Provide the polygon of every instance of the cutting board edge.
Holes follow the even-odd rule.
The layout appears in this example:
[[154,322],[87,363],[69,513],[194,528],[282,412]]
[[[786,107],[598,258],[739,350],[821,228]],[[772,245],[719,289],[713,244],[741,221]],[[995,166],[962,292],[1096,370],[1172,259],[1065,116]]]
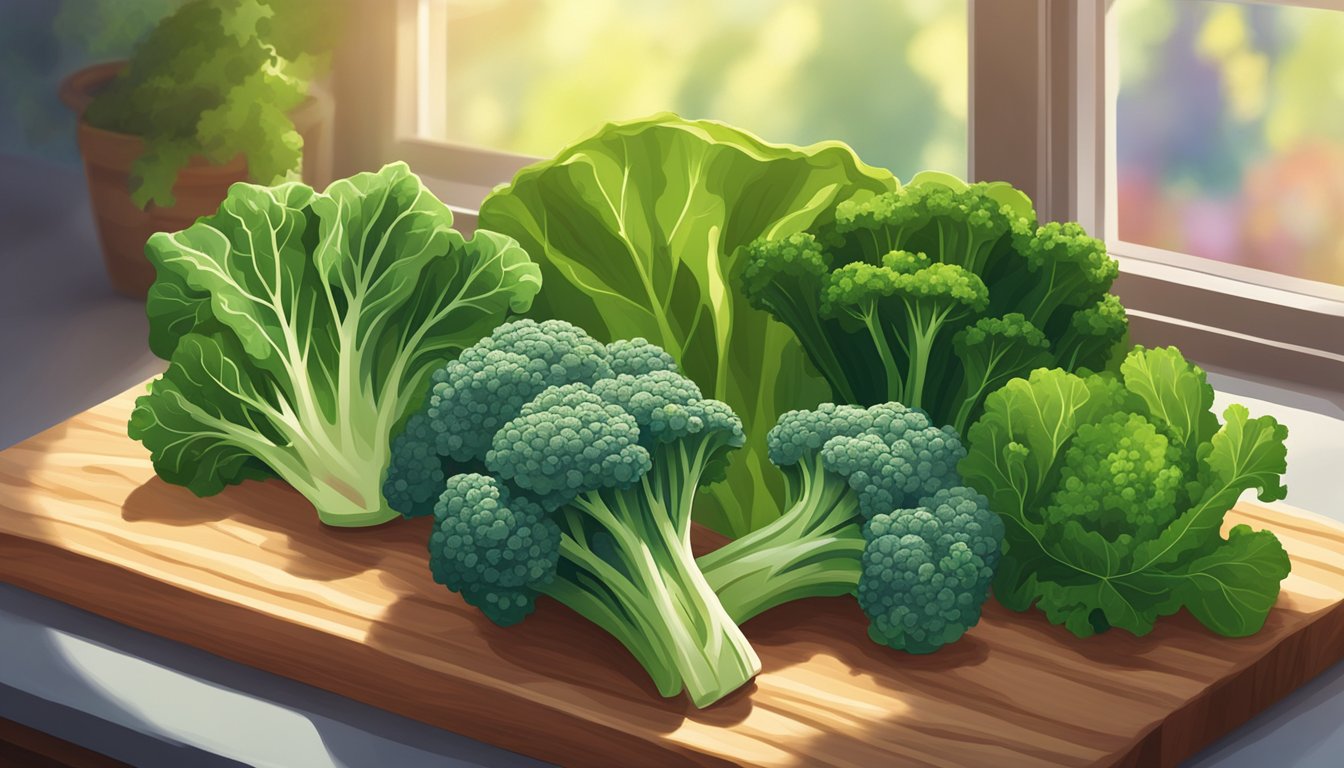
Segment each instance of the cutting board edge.
[[[340,638],[195,591],[188,588],[31,539],[0,533],[0,558],[10,557],[15,546],[28,560],[29,571],[0,575],[1,581],[132,628],[238,663],[504,749],[559,765],[592,765],[591,739],[603,738],[603,756],[629,766],[649,757],[650,740],[619,729],[584,720],[584,728],[552,728],[541,737],[508,727],[510,722],[525,722],[528,717],[569,716],[542,703],[458,678],[458,701],[475,702],[511,698],[485,715],[470,704],[423,711],[385,692],[379,683],[389,679],[418,680],[424,672],[412,662],[355,641]],[[341,677],[330,674],[331,656],[317,663],[298,651],[303,643],[278,644],[264,650],[255,641],[266,632],[236,632],[239,627],[258,624],[257,620],[321,638],[323,647],[335,642],[350,657]],[[667,739],[656,745],[667,765],[717,768],[749,764],[714,755]],[[183,622],[155,619],[147,602],[166,596],[209,604],[208,622]],[[47,568],[59,575],[63,566],[78,561],[83,574],[93,570],[108,577],[92,579],[79,590],[62,590],[57,583],[31,574],[37,545]],[[445,722],[463,723],[463,729],[447,727]],[[220,639],[232,630],[232,642]],[[127,587],[127,577],[140,586]]]

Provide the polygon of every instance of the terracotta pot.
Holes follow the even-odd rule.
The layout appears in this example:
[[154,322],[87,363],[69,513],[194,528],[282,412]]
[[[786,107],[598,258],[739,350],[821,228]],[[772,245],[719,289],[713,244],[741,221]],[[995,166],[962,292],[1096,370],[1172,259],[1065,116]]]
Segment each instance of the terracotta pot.
[[[124,60],[94,65],[71,74],[60,85],[60,98],[80,116],[76,139],[83,158],[92,209],[109,278],[116,292],[143,300],[156,274],[144,253],[145,243],[153,232],[181,230],[200,217],[216,212],[232,183],[248,180],[246,159],[241,155],[225,165],[213,165],[201,157],[194,157],[180,170],[173,190],[174,204],[165,208],[151,203],[141,211],[130,200],[130,174],[133,165],[143,152],[143,140],[137,136],[103,130],[87,124],[81,116],[93,97],[125,67]],[[329,132],[332,111],[329,99],[314,96],[294,111],[292,118],[304,141],[303,179],[321,189],[330,181]]]

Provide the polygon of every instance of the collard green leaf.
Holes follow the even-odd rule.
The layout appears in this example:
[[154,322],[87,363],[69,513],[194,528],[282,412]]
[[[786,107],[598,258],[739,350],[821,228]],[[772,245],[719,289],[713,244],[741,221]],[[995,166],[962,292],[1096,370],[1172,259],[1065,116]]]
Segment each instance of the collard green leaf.
[[1123,581],[1109,580],[1081,580],[1071,582],[1041,581],[1039,606],[1053,624],[1062,624],[1077,637],[1088,637],[1114,627],[1124,629],[1137,636],[1145,635],[1152,630],[1159,614],[1154,603],[1154,595],[1136,590]]
[[273,410],[256,384],[266,385],[265,374],[251,369],[249,360],[231,336],[217,332],[209,335],[190,333],[183,337],[165,374],[151,383],[148,394],[138,399],[129,423],[129,435],[149,447],[156,473],[167,482],[186,486],[199,496],[213,495],[229,484],[274,475],[261,456],[274,460],[279,457],[278,449],[289,441],[266,417]]
[[996,570],[993,585],[993,593],[998,602],[1013,611],[1028,611],[1037,600],[1039,595],[1038,574],[1059,565],[1045,554],[1037,539],[1025,535],[1020,526],[1009,518],[1005,518],[1004,554]]
[[748,437],[748,448],[734,460],[725,482],[711,488],[713,504],[697,504],[697,514],[709,525],[738,535],[776,516],[783,487],[765,457],[764,435],[785,409],[814,406],[828,397],[824,384],[804,372],[810,368],[791,332],[748,304],[737,287],[742,248],[760,236],[783,237],[824,221],[838,200],[894,189],[896,181],[889,173],[862,165],[848,148],[835,142],[802,148],[772,145],[723,124],[659,115],[647,119],[612,124],[545,161],[521,170],[512,183],[491,194],[480,207],[480,226],[514,237],[540,264],[547,287],[534,306],[535,315],[572,321],[603,341],[641,336],[667,349],[707,396],[725,401],[742,418]]
[[1093,394],[1082,377],[1057,369],[1037,369],[1026,379],[1013,379],[987,398],[984,416],[968,430],[969,451],[959,468],[963,477],[991,500],[991,507],[1000,514],[1026,520],[1038,519],[1033,514],[1051,488],[1053,475],[1065,447],[1076,431],[1080,414]]
[[235,183],[217,213],[180,232],[153,234],[146,247],[147,255],[156,268],[156,281],[146,302],[151,324],[150,347],[159,357],[170,357],[182,333],[191,332],[196,322],[210,318],[233,333],[247,354],[258,360],[273,360],[286,353],[286,317],[313,318],[311,304],[316,297],[308,257],[303,240],[309,226],[307,206],[314,192],[305,185],[293,183],[272,188]]

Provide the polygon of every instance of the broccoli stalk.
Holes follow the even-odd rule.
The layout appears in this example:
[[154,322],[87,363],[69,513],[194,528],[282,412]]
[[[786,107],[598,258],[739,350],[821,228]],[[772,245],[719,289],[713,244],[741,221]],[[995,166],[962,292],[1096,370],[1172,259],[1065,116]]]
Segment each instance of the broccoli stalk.
[[591,385],[577,384],[547,389],[497,432],[486,463],[499,482],[507,482],[538,499],[560,531],[556,578],[536,590],[558,599],[620,640],[649,672],[662,695],[673,696],[684,688],[696,706],[705,706],[741,686],[759,671],[759,660],[694,563],[689,540],[691,500],[706,469],[723,454],[744,442],[739,420],[720,402],[701,400],[695,385],[676,372],[660,371],[641,376],[623,375]]
[[[501,626],[519,622],[532,611],[537,596],[549,595],[604,629],[630,650],[665,697],[685,691],[696,706],[705,707],[749,681],[760,669],[759,659],[698,568],[690,548],[691,504],[698,488],[723,476],[728,455],[745,441],[740,421],[722,402],[702,398],[699,388],[679,373],[667,352],[641,340],[601,345],[568,323],[522,321],[503,327],[439,373],[425,408],[395,443],[389,499],[412,514],[424,514],[425,486],[437,483],[441,491],[431,509],[436,523],[429,546],[433,576]],[[460,474],[463,465],[481,470]]]
[[809,459],[780,467],[787,477],[786,494],[794,502],[777,520],[699,558],[698,563],[726,608],[739,623],[779,605],[809,596],[836,596],[851,593],[858,585],[860,560],[866,543],[862,535],[857,495],[851,491],[846,479],[827,470],[819,452]]
[[730,615],[739,623],[785,602],[807,597],[854,594],[871,621],[870,635],[876,642],[913,653],[928,653],[957,638],[977,622],[999,555],[1003,526],[981,495],[960,486],[955,466],[966,453],[951,429],[933,427],[924,413],[890,402],[869,408],[824,404],[814,411],[787,412],[768,436],[770,458],[785,473],[793,503],[781,518],[698,559],[699,565]]
[[954,351],[962,365],[964,374],[957,398],[960,403],[951,424],[960,435],[968,425],[971,415],[982,410],[985,397],[1013,378],[1027,375],[1033,368],[1050,366],[1049,342],[1044,333],[1033,325],[1020,313],[1012,313],[1001,318],[983,318],[956,334],[953,339]]
[[858,261],[845,265],[830,275],[823,289],[821,309],[824,315],[847,317],[861,324],[868,332],[872,346],[883,366],[890,401],[907,403],[912,407],[920,407],[925,398],[925,387],[936,340],[945,327],[984,309],[988,299],[987,290],[979,277],[959,266],[941,263],[931,264],[926,254],[893,251],[883,255],[881,267]]

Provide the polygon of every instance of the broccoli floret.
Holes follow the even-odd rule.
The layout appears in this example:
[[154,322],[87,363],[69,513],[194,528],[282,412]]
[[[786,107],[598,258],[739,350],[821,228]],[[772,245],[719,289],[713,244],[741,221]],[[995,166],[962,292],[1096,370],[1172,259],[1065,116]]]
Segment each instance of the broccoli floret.
[[472,473],[451,476],[434,510],[435,525],[429,543],[431,573],[437,583],[458,587],[466,602],[481,609],[494,622],[504,627],[518,622],[532,612],[539,589],[554,580],[559,549],[559,529],[540,505],[522,496],[512,497],[507,488],[492,477]]
[[[964,371],[958,396],[959,404],[952,425],[966,425],[972,414],[982,411],[985,397],[1013,378],[1026,375],[1037,367],[1049,367],[1053,361],[1047,336],[1020,313],[1011,313],[1000,318],[996,317],[982,318],[956,334],[953,339],[954,352]],[[1122,324],[1124,315],[1121,309]]]
[[391,440],[389,469],[383,483],[383,494],[391,508],[406,516],[420,516],[432,513],[435,500],[442,491],[445,474],[444,466],[445,460],[436,450],[440,423],[423,408],[408,418],[402,431]]
[[[446,477],[458,472],[480,470],[495,430],[517,415],[523,406],[548,387],[575,382],[589,383],[613,375],[608,350],[578,327],[560,321],[523,319],[501,325],[490,335],[432,374],[431,385],[422,407],[409,418],[402,432],[394,438],[383,492],[390,506],[407,517],[431,514]],[[632,346],[621,358],[641,359],[639,349]]]
[[496,476],[540,497],[551,507],[566,503],[584,490],[630,485],[650,469],[649,453],[639,445],[640,430],[635,418],[619,406],[608,404],[583,384],[547,389],[517,417],[495,432],[492,449],[486,455],[486,465]]
[[825,404],[814,410],[787,412],[769,434],[770,457],[786,476],[792,504],[779,520],[700,558],[700,567],[732,617],[741,622],[782,603],[805,597],[855,594],[872,622],[869,635],[882,644],[915,653],[928,652],[956,639],[977,621],[997,560],[1004,529],[984,497],[962,486],[955,468],[966,452],[953,429],[934,426],[924,412],[894,402],[868,407]]
[[897,250],[883,255],[881,267],[862,262],[848,264],[832,273],[823,287],[821,309],[823,315],[849,318],[866,330],[883,365],[889,401],[901,401],[918,408],[923,400],[930,371],[939,372],[933,356],[939,351],[936,341],[946,326],[954,326],[984,309],[988,302],[988,292],[983,282],[976,274],[954,264],[929,263],[926,255]]
[[1119,361],[1129,348],[1127,315],[1118,298],[1108,293],[1094,305],[1073,314],[1066,329],[1061,335],[1056,347],[1056,353],[1066,370],[1099,372],[1117,366]]
[[871,621],[869,636],[880,644],[918,654],[932,652],[956,640],[977,623],[1001,554],[1003,522],[988,509],[986,498],[963,486],[944,489],[923,500],[918,507],[875,515],[864,525],[865,546],[857,588],[858,602]]
[[910,242],[917,233],[926,232],[929,240],[937,242],[940,262],[958,265],[978,275],[989,269],[995,246],[1024,222],[1002,203],[996,185],[982,183],[967,185],[947,176],[931,183],[912,183],[896,191],[884,193],[860,202],[843,202],[837,206],[836,231],[847,236],[842,241],[850,259],[877,263],[881,256]]
[[613,341],[606,346],[611,371],[613,375],[627,374],[636,375],[661,371],[679,371],[678,367],[671,355],[662,348],[653,344],[642,338]]
[[[754,308],[768,312],[791,328],[803,342],[814,364],[836,391],[836,396],[850,403],[879,395],[876,391],[870,393],[871,382],[881,383],[883,373],[881,367],[875,367],[871,356],[840,359],[852,346],[844,343],[847,333],[837,319],[822,314],[820,304],[824,281],[831,272],[831,259],[812,233],[797,233],[778,240],[761,239],[747,245],[742,279],[744,294]],[[868,375],[849,375],[856,370]]]
[[[1024,257],[1028,270],[1017,277],[1026,288],[1022,300],[1014,304],[1038,327],[1050,331],[1071,319],[1072,314],[1082,308],[1094,305],[1104,296],[1118,274],[1118,263],[1107,254],[1104,243],[1089,236],[1081,226],[1073,222],[1049,222],[1030,233],[1018,232],[1013,235],[1014,246]],[[1056,319],[1059,308],[1070,308]]]
[[1030,202],[1021,192],[1002,182],[967,184],[945,173],[922,173],[897,190],[836,203],[833,219],[804,232],[760,239],[749,245],[739,284],[747,300],[790,328],[838,402],[867,406],[892,400],[925,410],[936,421],[962,432],[983,412],[986,396],[1013,378],[1039,367],[1100,370],[1113,362],[1127,335],[1127,319],[1119,301],[1108,293],[1119,269],[1102,244],[1073,223],[1039,225]]
[[[575,348],[579,332],[563,322],[533,326],[526,335],[545,367],[525,357],[500,368],[514,394],[471,422],[489,435],[470,435],[459,444],[489,447],[475,450],[482,472],[453,475],[441,483],[430,547],[434,577],[499,624],[515,624],[531,612],[538,595],[556,599],[616,637],[647,670],[660,693],[670,697],[684,690],[698,707],[708,705],[749,681],[760,669],[760,661],[696,565],[690,546],[691,502],[698,488],[722,470],[728,454],[745,442],[741,422],[723,402],[702,398],[699,387],[679,373],[665,351],[642,340],[586,345],[595,360],[580,365],[577,354],[553,357],[554,349]],[[550,370],[553,383],[525,398],[518,394],[516,370]],[[488,365],[466,377],[488,392]],[[447,406],[426,416],[470,409],[446,397]],[[500,359],[495,349],[468,359]],[[546,332],[558,336],[555,345],[540,341]],[[494,336],[480,346],[498,346]],[[511,417],[494,424],[505,410]]]

